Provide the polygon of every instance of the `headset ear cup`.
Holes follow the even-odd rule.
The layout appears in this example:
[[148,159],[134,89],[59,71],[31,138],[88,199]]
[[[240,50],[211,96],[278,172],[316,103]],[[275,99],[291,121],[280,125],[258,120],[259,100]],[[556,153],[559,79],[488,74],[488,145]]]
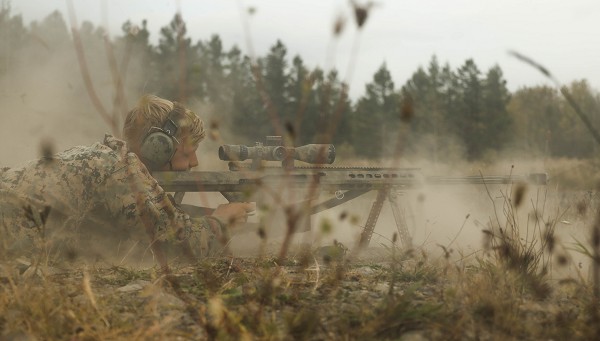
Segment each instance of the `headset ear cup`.
[[157,170],[159,169],[170,161],[175,151],[174,143],[172,137],[162,132],[153,132],[146,137],[143,142],[140,151],[140,155],[145,163],[150,166],[151,170]]

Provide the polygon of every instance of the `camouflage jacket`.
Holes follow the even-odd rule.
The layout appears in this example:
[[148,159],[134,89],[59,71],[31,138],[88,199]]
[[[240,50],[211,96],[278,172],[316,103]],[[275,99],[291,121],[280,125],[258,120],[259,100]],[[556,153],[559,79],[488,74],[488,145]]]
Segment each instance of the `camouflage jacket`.
[[106,134],[104,143],[96,143],[90,146],[78,146],[56,154],[50,159],[41,159],[31,162],[20,168],[4,169],[0,172],[0,225],[8,231],[14,231],[18,229],[37,230],[43,225],[45,230],[58,229],[68,232],[76,231],[86,224],[97,222],[114,229],[132,229],[137,235],[141,231],[148,235],[151,241],[166,241],[174,243],[186,242],[194,232],[205,227],[207,222],[201,219],[192,221],[189,216],[176,206],[171,198],[159,185],[136,155],[128,150],[125,142]]

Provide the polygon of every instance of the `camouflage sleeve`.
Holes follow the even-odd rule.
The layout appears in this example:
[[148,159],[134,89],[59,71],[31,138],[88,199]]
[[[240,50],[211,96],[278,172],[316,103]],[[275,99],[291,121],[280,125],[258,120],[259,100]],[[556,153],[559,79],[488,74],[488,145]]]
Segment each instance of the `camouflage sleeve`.
[[151,240],[157,240],[171,242],[181,242],[189,239],[191,234],[203,228],[203,220],[193,222],[188,215],[179,209],[151,175],[134,153],[127,153],[121,162],[117,164],[114,173],[106,180],[101,193],[111,216],[122,226],[145,231],[150,236]]

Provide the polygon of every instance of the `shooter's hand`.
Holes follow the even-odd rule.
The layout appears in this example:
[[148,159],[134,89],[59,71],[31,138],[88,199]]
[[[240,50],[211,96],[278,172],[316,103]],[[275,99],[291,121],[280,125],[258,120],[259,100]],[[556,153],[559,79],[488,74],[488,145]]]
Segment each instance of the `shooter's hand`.
[[225,223],[229,226],[233,226],[239,223],[242,223],[247,221],[248,216],[254,214],[256,207],[256,203],[248,203],[234,202],[236,203],[223,204],[219,205],[215,210],[212,215],[216,217],[220,220]]

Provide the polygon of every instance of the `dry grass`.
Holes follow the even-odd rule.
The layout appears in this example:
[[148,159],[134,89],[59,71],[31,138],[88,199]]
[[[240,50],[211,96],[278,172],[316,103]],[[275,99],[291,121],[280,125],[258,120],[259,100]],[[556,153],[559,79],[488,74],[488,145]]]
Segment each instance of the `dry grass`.
[[[440,245],[443,252],[440,256],[419,247],[410,250],[400,249],[394,235],[384,247],[366,249],[358,257],[355,252],[325,253],[319,250],[296,250],[285,244],[279,252],[248,258],[217,257],[204,259],[196,264],[183,266],[173,265],[169,276],[162,274],[157,267],[144,269],[102,264],[89,264],[8,257],[0,244],[0,339],[15,340],[162,340],[166,339],[261,340],[324,340],[400,339],[407,340],[525,340],[558,339],[590,340],[600,336],[600,312],[596,293],[599,287],[598,280],[576,273],[557,279],[552,272],[573,262],[568,255],[568,245],[555,236],[557,222],[569,215],[591,222],[597,211],[592,201],[586,202],[588,209],[572,203],[556,211],[547,208],[548,189],[542,188],[533,199],[523,197],[524,185],[505,186],[499,193],[488,193],[491,205],[497,205],[497,197],[504,199],[482,231],[487,238],[479,251],[468,255],[451,248],[455,238],[446,245]],[[574,248],[589,260],[598,260],[597,252],[584,238]],[[523,222],[522,212],[532,211]]]
[[327,263],[318,253],[289,252],[285,259],[274,256],[239,259],[223,258],[207,258],[197,264],[173,268],[169,279],[154,269],[137,269],[115,266],[96,266],[56,263],[35,269],[35,262],[22,259],[3,260],[0,269],[0,330],[4,339],[19,340],[191,339],[240,340],[264,339],[268,340],[377,339],[485,340],[594,339],[599,332],[598,307],[593,299],[593,284],[576,277],[556,282],[550,277],[548,235],[545,242],[537,238],[519,239],[521,224],[510,216],[516,208],[514,196],[507,196],[504,214],[509,225],[497,225],[489,231],[488,249],[472,257],[433,257],[423,249],[399,250],[394,242],[383,248],[367,250],[370,257],[359,257],[350,262],[341,258],[328,258]]
[[[62,340],[129,339],[288,339],[394,339],[407,334],[438,340],[465,339],[527,339],[531,340],[555,338],[592,339],[597,331],[591,320],[590,303],[591,291],[587,284],[573,281],[553,286],[553,293],[542,299],[522,284],[523,279],[505,268],[483,260],[478,264],[463,267],[443,262],[433,262],[418,257],[397,262],[394,272],[389,258],[355,263],[340,270],[335,266],[321,267],[317,278],[314,270],[291,264],[279,266],[268,260],[241,260],[240,272],[230,273],[227,259],[214,259],[196,266],[177,269],[175,273],[181,290],[175,290],[151,271],[117,268],[71,269],[60,274],[25,277],[16,265],[4,264],[0,294],[0,327],[5,338],[24,336],[34,339]],[[89,288],[85,283],[89,275]]]

